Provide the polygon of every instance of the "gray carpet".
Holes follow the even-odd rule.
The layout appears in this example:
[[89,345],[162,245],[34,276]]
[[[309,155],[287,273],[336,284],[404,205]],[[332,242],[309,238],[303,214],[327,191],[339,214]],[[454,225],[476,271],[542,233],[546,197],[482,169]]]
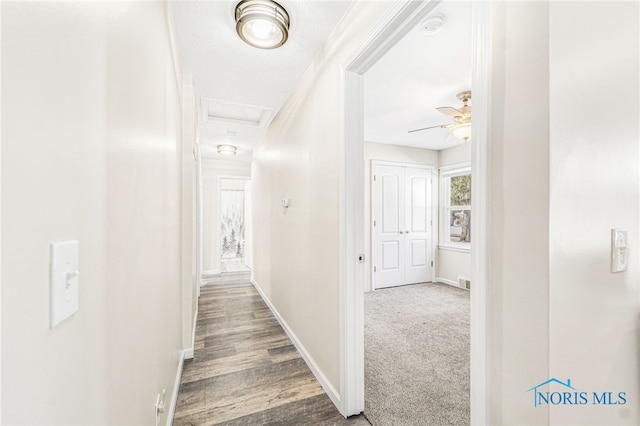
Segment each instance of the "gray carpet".
[[401,425],[470,425],[469,394],[469,363],[470,359],[469,326],[469,291],[438,283],[426,283],[378,290],[365,295],[365,415],[374,426]]

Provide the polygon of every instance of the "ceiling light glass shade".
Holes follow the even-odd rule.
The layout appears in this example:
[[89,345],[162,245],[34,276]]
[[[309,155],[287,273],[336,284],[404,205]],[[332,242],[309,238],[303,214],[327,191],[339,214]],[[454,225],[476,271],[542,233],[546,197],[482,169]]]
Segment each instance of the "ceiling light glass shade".
[[218,145],[217,148],[217,152],[222,155],[235,155],[237,150],[236,146],[230,145]]
[[471,136],[471,123],[462,123],[453,126],[449,128],[449,132],[456,137],[465,141],[465,142],[469,140]]
[[255,47],[265,49],[272,49],[283,45],[288,40],[289,20],[289,16],[286,10],[276,2],[269,0],[244,0],[237,4],[235,11],[236,29],[239,36],[247,43]]

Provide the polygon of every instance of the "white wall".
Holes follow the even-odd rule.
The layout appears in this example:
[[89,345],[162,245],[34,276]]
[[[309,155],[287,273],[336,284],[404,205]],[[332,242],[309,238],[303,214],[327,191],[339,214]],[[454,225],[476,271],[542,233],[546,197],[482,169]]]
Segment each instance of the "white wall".
[[472,161],[471,160],[471,153],[472,141],[471,141],[445,149],[438,151],[438,163],[439,167],[443,167]]
[[[371,274],[373,254],[371,244],[372,238],[371,217],[373,212],[371,202],[371,183],[372,175],[371,166],[373,160],[380,160],[414,164],[424,164],[432,166],[436,169],[438,165],[438,151],[417,148],[397,145],[385,144],[373,142],[365,142],[364,147],[365,175],[364,180],[365,202],[365,218],[364,222],[365,250],[365,268],[366,272],[365,277],[365,291],[372,291],[372,279]],[[432,194],[432,202],[435,206],[437,202],[437,188]],[[437,214],[433,217],[435,225],[437,222]]]
[[251,175],[251,164],[247,162],[243,162],[208,158],[202,158],[203,212],[203,275],[210,275],[220,273],[218,264],[220,253],[218,242],[220,224],[218,216],[219,190],[219,177],[245,177],[249,178]]
[[[252,168],[254,249],[253,254],[254,263],[253,278],[281,316],[291,327],[292,331],[329,384],[340,393],[339,331],[338,178],[342,76],[340,67],[345,59],[391,4],[384,2],[367,2],[350,9],[300,81],[294,93],[285,104],[255,151]],[[290,207],[284,210],[280,205],[280,198],[290,197]]]
[[[2,213],[2,407],[2,424],[153,424],[155,396],[165,388],[170,399],[182,350],[180,235],[180,155],[179,90],[171,51],[165,3],[114,3],[56,2],[52,3],[3,3],[2,8]],[[49,329],[49,242],[79,239],[80,249],[80,310],[53,330]]]
[[[553,407],[551,419],[547,406],[534,407],[528,389],[553,375],[583,381],[586,385],[626,388],[631,395],[637,395],[637,315],[638,255],[633,254],[628,274],[608,275],[608,230],[612,225],[629,227],[632,254],[637,248],[638,194],[638,68],[638,4],[628,3],[608,9],[608,3],[596,3],[587,11],[588,2],[559,5],[542,2],[495,2],[493,8],[491,105],[492,109],[490,207],[491,262],[488,294],[489,338],[489,424],[523,424],[571,423],[582,407],[570,414]],[[339,28],[274,122],[256,155],[253,166],[254,206],[262,214],[255,218],[254,278],[312,356],[321,371],[336,388],[339,376],[338,223],[338,179],[341,97],[340,65],[387,6],[377,1],[350,11],[348,25]],[[623,407],[586,408],[584,422],[640,424],[636,402]],[[599,14],[612,17],[613,25],[589,25]],[[278,200],[286,195],[292,199],[291,207],[283,212]],[[601,203],[614,198],[624,209]],[[602,156],[604,168],[595,161]],[[570,104],[578,110],[565,111]],[[574,104],[585,101],[585,108]],[[576,18],[585,9],[585,17]]]
[[[626,392],[630,399],[624,406],[552,407],[550,416],[551,424],[640,424],[640,409],[638,405],[640,348],[638,339],[639,319],[639,198],[640,84],[640,10],[638,2],[584,2],[578,11],[569,3],[552,2],[550,6],[550,242],[549,310],[550,314],[550,372],[565,379],[571,378],[573,386],[582,391]],[[630,259],[627,272],[610,273],[610,228],[627,227]]]
[[[638,237],[638,205],[639,69],[639,12],[637,3],[611,2],[553,3],[502,3],[496,7],[495,21],[492,102],[494,118],[492,139],[491,270],[490,286],[491,403],[491,423],[506,424],[639,424],[640,415],[635,396],[625,406],[541,406],[534,408],[531,393],[523,400],[523,392],[550,377],[568,380],[580,391],[638,394]],[[610,274],[610,227],[628,227],[631,256],[627,273]],[[527,109],[519,108],[526,98]]]
[[471,279],[471,275],[470,252],[444,248],[438,248],[437,262],[436,281],[445,283],[456,286],[459,286],[459,278]]
[[220,182],[220,190],[237,190],[244,191],[247,180],[238,178],[222,178]]
[[489,139],[491,144],[490,229],[491,262],[488,295],[490,382],[490,424],[548,424],[548,409],[544,406],[534,407],[528,389],[549,378],[549,199],[548,52],[549,48],[548,25],[548,4],[544,2],[495,2],[491,97],[492,129]]
[[192,353],[194,342],[194,337],[197,309],[198,287],[196,265],[196,180],[195,144],[198,132],[197,125],[197,113],[193,80],[191,76],[183,75],[182,82],[182,144],[181,155],[182,159],[181,188],[182,207],[181,218],[182,260],[181,264],[182,286],[182,297],[183,347]]
[[[471,253],[457,250],[438,248],[437,253],[437,263],[436,280],[442,282],[459,286],[458,279],[461,278],[471,279]],[[471,141],[449,148],[438,151],[438,161],[439,167],[443,167],[463,163],[469,163],[471,160]],[[440,189],[438,184],[438,191]]]

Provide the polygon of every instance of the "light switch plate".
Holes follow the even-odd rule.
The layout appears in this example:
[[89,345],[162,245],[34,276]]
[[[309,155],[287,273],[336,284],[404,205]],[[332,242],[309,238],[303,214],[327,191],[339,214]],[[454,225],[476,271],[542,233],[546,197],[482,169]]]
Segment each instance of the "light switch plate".
[[50,328],[55,327],[78,310],[79,300],[78,301],[79,285],[79,241],[68,241],[59,243],[51,243],[50,248]]
[[624,271],[627,269],[628,259],[627,237],[628,233],[626,229],[616,228],[611,229],[611,271],[615,273]]

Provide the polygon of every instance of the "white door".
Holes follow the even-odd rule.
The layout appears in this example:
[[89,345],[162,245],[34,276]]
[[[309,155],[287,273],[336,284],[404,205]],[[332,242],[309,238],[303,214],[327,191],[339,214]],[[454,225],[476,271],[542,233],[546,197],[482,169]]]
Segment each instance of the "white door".
[[373,195],[374,207],[374,264],[375,268],[374,277],[375,288],[395,286],[404,284],[405,243],[404,236],[405,221],[404,206],[404,168],[396,166],[377,165],[374,169]]
[[405,172],[405,249],[406,255],[404,284],[410,284],[431,281],[432,262],[431,225],[431,171],[427,169],[406,167]]
[[431,170],[405,166],[379,165],[374,165],[373,196],[373,228],[374,288],[381,288],[430,281],[432,273],[431,222]]

